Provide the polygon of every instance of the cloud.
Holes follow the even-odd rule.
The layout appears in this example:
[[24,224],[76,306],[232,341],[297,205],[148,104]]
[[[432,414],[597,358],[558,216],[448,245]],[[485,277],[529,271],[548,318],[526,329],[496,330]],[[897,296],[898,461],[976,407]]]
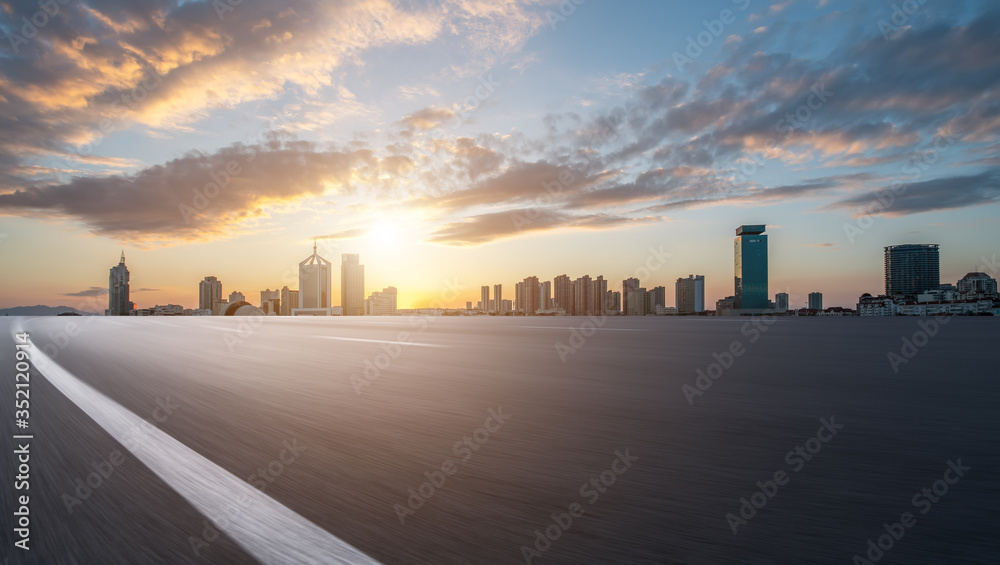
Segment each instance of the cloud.
[[870,211],[874,205],[875,212],[890,216],[901,216],[932,211],[946,210],[979,205],[997,203],[1000,199],[1000,167],[974,175],[945,177],[897,186],[894,194],[892,186],[882,188],[883,198],[893,195],[894,199],[890,204],[882,209],[876,193],[868,193],[845,199],[830,204],[829,208],[857,210],[861,208]]
[[95,297],[102,296],[108,293],[108,289],[99,287],[91,287],[88,289],[76,292],[66,293],[61,293],[60,296],[81,297]]
[[0,195],[0,214],[23,214],[72,219],[86,224],[92,232],[126,241],[155,242],[193,241],[232,235],[248,223],[268,217],[274,211],[305,197],[323,195],[328,189],[350,192],[356,180],[377,181],[377,161],[368,150],[342,151],[321,149],[309,143],[272,138],[268,144],[256,146],[233,145],[210,155],[193,152],[164,164],[150,167],[132,175],[116,175],[97,178],[77,177],[64,184],[34,186]]
[[456,246],[476,245],[507,237],[534,232],[565,228],[592,229],[606,229],[640,225],[661,221],[661,218],[632,218],[610,214],[575,215],[553,210],[537,208],[522,208],[512,210],[479,215],[444,225],[432,234],[428,241]]

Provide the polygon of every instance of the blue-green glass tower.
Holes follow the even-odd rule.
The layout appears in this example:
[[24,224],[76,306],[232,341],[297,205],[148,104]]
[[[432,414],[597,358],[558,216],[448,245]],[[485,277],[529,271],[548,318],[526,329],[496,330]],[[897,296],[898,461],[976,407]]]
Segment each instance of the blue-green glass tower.
[[743,225],[736,229],[736,237],[734,242],[735,252],[735,309],[765,309],[769,308],[767,237],[764,233],[766,225]]

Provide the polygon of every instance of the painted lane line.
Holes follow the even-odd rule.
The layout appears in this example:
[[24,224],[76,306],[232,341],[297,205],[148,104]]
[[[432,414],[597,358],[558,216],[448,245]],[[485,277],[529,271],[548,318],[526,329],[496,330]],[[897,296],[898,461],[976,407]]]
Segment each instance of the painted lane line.
[[[215,526],[227,534],[252,556],[263,564],[294,564],[305,563],[351,565],[380,565],[376,561],[230,473],[144,420],[73,375],[36,348],[35,355],[44,359],[43,376],[121,444],[141,429],[143,441],[129,441],[130,451],[151,470],[206,517],[227,517],[227,527]],[[235,517],[227,509],[239,503],[242,509]]]
[[[514,326],[512,327],[527,329],[541,329],[539,330],[550,329],[566,330],[581,329],[578,327],[536,326]],[[594,327],[593,329],[599,331],[619,331],[642,332],[649,332],[654,330],[642,329],[618,328],[608,328]]]
[[336,336],[319,335],[305,336],[310,337],[345,341],[366,342],[388,344],[393,345],[426,347],[439,348],[449,348],[453,346],[402,341],[380,340],[357,338],[352,338]]

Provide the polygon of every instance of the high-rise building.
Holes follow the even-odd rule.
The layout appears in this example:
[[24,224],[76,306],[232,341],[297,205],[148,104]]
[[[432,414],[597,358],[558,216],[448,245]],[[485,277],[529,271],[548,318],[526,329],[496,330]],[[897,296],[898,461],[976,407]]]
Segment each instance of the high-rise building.
[[675,285],[675,305],[678,314],[692,314],[704,312],[704,275],[689,275],[689,278],[677,278]]
[[281,300],[280,292],[278,289],[272,290],[268,289],[264,291],[260,291],[260,304],[262,309],[267,302],[271,300]]
[[299,299],[297,307],[292,309],[292,315],[311,315],[328,316],[332,314],[331,296],[332,292],[332,263],[318,255],[315,241],[313,254],[299,263]]
[[288,316],[292,315],[292,309],[298,307],[299,301],[299,294],[297,290],[290,290],[287,285],[281,289],[279,298],[280,300],[280,316]]
[[206,309],[210,310],[214,309],[214,303],[222,299],[222,283],[214,276],[206,276],[204,280],[199,283],[199,309]]
[[237,302],[241,302],[245,301],[245,295],[242,293],[237,291],[233,291],[230,295],[228,300],[231,305]]
[[644,287],[639,287],[629,291],[626,299],[627,309],[624,315],[633,316],[644,316],[653,313],[652,296]]
[[813,292],[808,295],[808,309],[823,310],[823,298],[822,293],[818,292]]
[[719,299],[716,303],[716,316],[728,316],[735,307],[735,296],[730,296],[722,299]]
[[466,310],[472,310],[472,303],[471,301],[467,301],[466,304]]
[[973,295],[977,297],[996,297],[998,293],[998,287],[997,280],[982,272],[970,272],[957,282],[956,290],[963,295]]
[[555,308],[563,310],[566,315],[573,315],[573,287],[572,282],[567,275],[563,274],[555,277],[553,281],[554,300]]
[[775,296],[775,306],[777,311],[782,312],[787,312],[789,308],[789,295],[786,293],[777,293]]
[[625,315],[634,315],[629,312],[635,309],[629,307],[629,297],[630,293],[639,289],[640,280],[636,278],[630,278],[623,280],[622,297],[622,309]]
[[607,291],[608,293],[607,282],[600,274],[592,282],[592,286],[590,299],[591,305],[591,315],[598,316],[603,316],[607,314]]
[[514,305],[516,313],[525,313],[525,287],[524,282],[519,282],[515,284],[515,303]]
[[373,292],[365,302],[364,315],[369,316],[375,316],[394,315],[397,311],[397,289],[391,286],[379,291]]
[[108,314],[112,316],[128,316],[134,308],[134,304],[130,300],[130,284],[129,286],[130,275],[125,263],[124,251],[122,251],[119,264],[110,268],[109,279],[109,305]]
[[735,309],[765,309],[769,308],[768,289],[768,262],[767,237],[764,233],[766,225],[744,225],[736,228],[736,237],[734,241],[735,287]]
[[344,316],[359,316],[364,314],[364,265],[360,264],[358,254],[342,254],[341,277],[341,304]]
[[885,291],[887,296],[914,296],[930,290],[938,290],[940,286],[939,255],[939,246],[935,244],[905,244],[884,247],[885,283]]
[[621,314],[621,293],[618,291],[614,291],[608,290],[606,293],[606,311],[611,314]]
[[523,283],[524,305],[524,311],[525,315],[534,316],[541,307],[539,299],[539,281],[537,276],[531,276],[524,279]]
[[485,312],[489,311],[490,293],[490,287],[487,285],[482,285],[481,288],[481,293],[480,306],[482,311]]
[[650,313],[654,312],[656,306],[666,307],[665,301],[666,291],[665,287],[660,286],[649,289],[650,301]]
[[493,288],[494,298],[494,312],[500,314],[502,313],[502,284],[495,284]]
[[552,285],[551,281],[543,281],[539,283],[539,309],[546,310],[551,309],[552,299]]
[[574,300],[573,311],[573,315],[578,316],[588,316],[593,315],[592,306],[593,308],[593,281],[589,275],[585,275],[573,281],[573,294]]

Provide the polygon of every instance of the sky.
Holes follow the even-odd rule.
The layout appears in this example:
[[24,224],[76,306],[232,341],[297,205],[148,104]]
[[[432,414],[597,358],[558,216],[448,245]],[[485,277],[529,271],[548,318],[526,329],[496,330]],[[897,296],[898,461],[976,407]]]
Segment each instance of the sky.
[[733,237],[739,224],[768,225],[771,293],[789,292],[792,306],[804,306],[810,292],[823,292],[826,306],[853,306],[861,293],[883,291],[883,246],[907,243],[940,243],[942,283],[978,269],[996,275],[1000,169],[1000,8],[988,1],[776,0],[635,1],[459,0],[254,1],[60,0],[46,11],[35,2],[0,2],[0,307],[41,304],[82,307],[105,301],[109,270],[124,251],[137,307],[173,303],[196,308],[198,282],[210,274],[257,304],[260,290],[297,286],[297,263],[311,254],[314,241],[336,271],[342,253],[359,253],[366,268],[365,294],[396,285],[401,308],[476,303],[480,286],[502,283],[507,297],[524,277],[603,275],[619,291],[622,279],[639,274],[643,287],[665,286],[672,306],[674,280],[693,274],[705,275],[707,304],[733,294]]

